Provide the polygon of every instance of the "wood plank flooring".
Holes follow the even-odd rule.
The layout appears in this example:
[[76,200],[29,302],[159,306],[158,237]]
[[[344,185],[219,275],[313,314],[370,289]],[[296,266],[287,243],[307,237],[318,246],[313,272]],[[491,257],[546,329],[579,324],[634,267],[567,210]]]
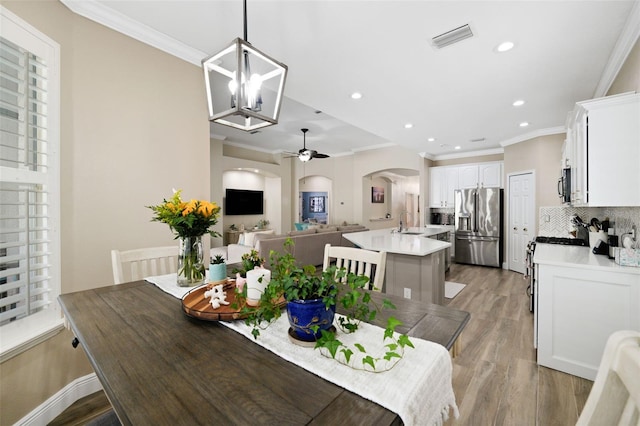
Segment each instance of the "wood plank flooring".
[[[526,290],[527,283],[521,274],[500,269],[457,264],[453,264],[445,279],[468,285],[453,299],[445,299],[445,305],[471,312],[471,319],[462,335],[461,353],[453,361],[453,385],[460,412],[459,419],[449,419],[444,425],[511,425],[515,426],[526,425],[557,426],[574,425],[586,401],[592,385],[590,381],[536,365],[536,353],[533,347],[533,314],[529,312]],[[50,425],[86,425],[110,409],[108,401],[101,391],[79,401],[54,420]]]
[[591,381],[536,365],[536,352],[533,346],[533,316],[528,307],[527,283],[521,274],[500,269],[456,264],[452,264],[446,280],[468,285],[453,299],[445,299],[445,305],[471,312],[471,318],[462,335],[461,354],[453,360],[453,386],[460,412],[460,419],[450,419],[445,425],[523,425],[562,426],[575,424],[588,396],[592,385]]

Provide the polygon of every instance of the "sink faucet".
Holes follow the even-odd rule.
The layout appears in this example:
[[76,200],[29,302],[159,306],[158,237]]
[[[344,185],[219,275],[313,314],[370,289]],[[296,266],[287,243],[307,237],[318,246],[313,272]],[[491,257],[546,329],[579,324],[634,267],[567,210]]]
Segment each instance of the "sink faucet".
[[[405,215],[407,219],[407,223],[409,220],[410,215],[411,217],[411,213],[407,211],[404,211],[400,213],[399,228],[398,232],[403,232],[403,223],[402,219],[403,215]],[[408,228],[407,229],[408,231]]]

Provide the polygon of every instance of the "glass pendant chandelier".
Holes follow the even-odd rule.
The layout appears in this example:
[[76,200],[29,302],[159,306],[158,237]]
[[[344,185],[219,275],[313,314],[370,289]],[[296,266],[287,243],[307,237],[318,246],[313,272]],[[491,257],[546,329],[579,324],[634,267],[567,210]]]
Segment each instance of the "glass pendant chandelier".
[[244,20],[244,39],[237,38],[227,47],[218,53],[206,58],[202,62],[205,80],[210,121],[247,131],[277,124],[280,111],[288,67],[253,47],[247,40],[247,21],[246,0],[244,0],[243,16]]

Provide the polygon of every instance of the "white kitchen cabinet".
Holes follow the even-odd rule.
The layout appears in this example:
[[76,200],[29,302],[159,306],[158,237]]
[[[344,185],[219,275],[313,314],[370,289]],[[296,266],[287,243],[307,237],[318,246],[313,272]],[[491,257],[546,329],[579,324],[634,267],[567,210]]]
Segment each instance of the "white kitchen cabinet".
[[474,164],[459,166],[459,174],[460,188],[489,188],[494,187],[498,188],[503,187],[502,180],[502,162],[490,162],[486,163]]
[[435,208],[454,208],[454,192],[458,187],[458,167],[432,167],[430,170],[430,207]]
[[486,188],[493,188],[491,187],[499,188],[503,187],[502,180],[502,162],[493,162],[491,163],[483,163],[478,165],[479,173],[478,172],[479,180],[479,186]]
[[[606,257],[593,255],[586,247],[570,248],[555,248],[560,246],[554,246],[555,253],[550,251],[548,263],[537,264],[537,308],[536,312],[537,328],[538,364],[594,381],[607,339],[614,332],[620,330],[640,330],[640,275],[633,268],[615,267],[595,267],[588,264],[595,262],[607,262]],[[574,254],[567,256],[573,260],[583,257],[587,260],[583,263],[578,262],[562,265],[562,255],[556,254],[563,249]],[[536,259],[539,252],[544,244],[536,248]],[[578,255],[576,250],[585,252]]]
[[640,206],[640,192],[637,184],[640,180],[640,104],[640,94],[621,94],[577,103],[571,117],[567,132],[567,159],[572,171],[572,204],[594,206]]
[[475,165],[467,165],[459,167],[459,183],[460,189],[477,188],[479,180],[478,179],[478,172],[479,170],[478,165],[474,164]]

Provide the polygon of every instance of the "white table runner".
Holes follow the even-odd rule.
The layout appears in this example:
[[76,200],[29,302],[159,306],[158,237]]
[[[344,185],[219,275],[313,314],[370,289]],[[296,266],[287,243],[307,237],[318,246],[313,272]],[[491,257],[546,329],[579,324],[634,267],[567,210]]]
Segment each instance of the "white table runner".
[[[288,318],[284,315],[260,333],[257,341],[251,334],[251,327],[246,326],[242,321],[220,323],[234,330],[286,360],[293,363],[318,376],[343,388],[381,405],[400,416],[405,425],[440,425],[448,418],[449,408],[453,409],[454,416],[458,418],[458,411],[452,386],[452,365],[448,350],[439,344],[412,337],[411,340],[416,349],[405,348],[404,358],[391,370],[379,373],[366,372],[350,368],[322,355],[315,349],[292,344],[288,336]],[[364,344],[368,354],[376,357],[384,354],[382,337],[384,332],[382,328],[362,322],[356,334],[338,333],[337,338],[353,349],[352,342],[358,342]],[[192,288],[177,287],[175,273],[159,277],[150,277],[145,279],[175,297],[180,298]]]

